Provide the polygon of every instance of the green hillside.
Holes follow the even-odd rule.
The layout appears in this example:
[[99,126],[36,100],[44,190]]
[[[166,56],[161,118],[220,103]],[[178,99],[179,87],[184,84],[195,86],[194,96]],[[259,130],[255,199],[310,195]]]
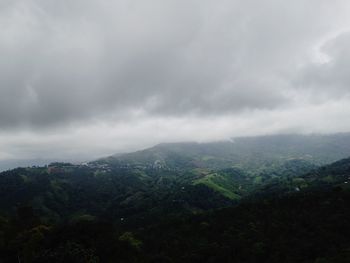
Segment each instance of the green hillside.
[[85,164],[56,163],[43,167],[19,168],[0,173],[0,262],[119,262],[311,262],[348,262],[349,256],[349,205],[350,159],[344,159],[320,167],[319,165],[346,154],[348,134],[328,136],[273,136],[253,138],[242,138],[232,142],[201,144],[187,143],[159,145],[139,152],[105,158]]
[[[224,169],[215,173],[200,169],[179,175],[171,171],[153,170],[132,170],[111,174],[95,168],[56,163],[54,169],[42,168],[20,168],[0,174],[0,209],[0,260],[4,262],[37,262],[113,262],[117,259],[122,262],[316,262],[348,262],[350,242],[349,213],[350,192],[346,182],[350,175],[350,159],[345,159],[298,176],[291,176],[290,169],[277,182],[275,177],[265,182],[250,177],[239,169]],[[187,177],[203,175],[190,184],[184,185]],[[300,191],[290,191],[289,184],[297,184]],[[294,161],[285,166],[297,168],[299,164]]]
[[350,156],[350,133],[343,134],[323,135],[276,135],[256,137],[248,137],[236,138],[231,141],[227,141],[207,143],[172,143],[160,144],[151,148],[136,152],[125,154],[121,154],[98,160],[99,163],[107,163],[114,166],[130,165],[131,166],[153,166],[166,167],[172,169],[182,169],[204,167],[217,170],[218,169],[236,167],[253,172],[275,165],[281,164],[288,160],[297,159],[301,159],[309,162],[315,165],[322,165],[336,161]]

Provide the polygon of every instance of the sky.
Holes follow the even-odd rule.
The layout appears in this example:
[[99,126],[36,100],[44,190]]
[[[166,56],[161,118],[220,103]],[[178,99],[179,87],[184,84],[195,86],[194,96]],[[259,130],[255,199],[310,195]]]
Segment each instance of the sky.
[[297,0],[291,1],[269,0],[76,0],[0,0],[0,160],[38,158],[88,160],[114,153],[132,151],[148,147],[161,142],[225,140],[237,136],[249,136],[282,133],[333,133],[350,132],[350,0]]

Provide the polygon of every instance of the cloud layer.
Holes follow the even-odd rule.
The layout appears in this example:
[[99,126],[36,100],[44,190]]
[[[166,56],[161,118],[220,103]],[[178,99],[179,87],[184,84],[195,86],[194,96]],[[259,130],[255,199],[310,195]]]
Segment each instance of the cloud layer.
[[[223,0],[219,2],[192,0],[111,1],[97,0],[13,0],[0,2],[0,144],[3,157],[48,157],[77,156],[89,152],[86,157],[139,148],[162,141],[191,140],[215,140],[237,135],[249,135],[288,131],[299,132],[334,132],[350,130],[346,121],[350,116],[350,71],[350,20],[348,16],[350,4],[347,0],[319,0],[283,2],[276,0]],[[59,145],[55,153],[51,153],[52,145]]]

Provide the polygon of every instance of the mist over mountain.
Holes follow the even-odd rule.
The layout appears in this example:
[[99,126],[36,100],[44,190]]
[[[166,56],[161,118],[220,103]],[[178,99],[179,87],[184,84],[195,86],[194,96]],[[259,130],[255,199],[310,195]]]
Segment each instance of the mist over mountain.
[[0,259],[4,262],[16,262],[19,258],[26,262],[62,262],[67,259],[76,262],[96,261],[111,262],[116,259],[122,259],[126,262],[152,262],[156,260],[172,262],[232,262],[291,262],[300,261],[313,263],[318,260],[329,262],[345,262],[350,256],[347,249],[350,245],[348,220],[350,216],[348,206],[350,199],[350,145],[349,134],[329,135],[280,135],[244,138],[212,143],[168,143],[132,153],[116,155],[87,163],[75,164],[64,162],[54,162],[46,166],[18,168],[0,173]]
[[204,0],[0,0],[0,263],[188,263],[350,263],[350,18],[350,0],[222,0],[218,1]]
[[0,160],[15,159],[77,159],[89,160],[118,152],[128,152],[165,142],[197,141],[204,142],[228,139],[232,137],[290,133],[333,133],[350,131],[350,101],[348,83],[350,54],[349,45],[349,2],[345,0],[328,1],[324,0],[297,0],[286,4],[276,0],[252,1],[234,0],[216,4],[208,0],[132,2],[116,1],[79,0],[75,1],[3,0],[0,6],[0,55],[3,59],[0,66]]
[[263,166],[269,162],[282,162],[292,159],[303,159],[313,164],[320,165],[333,162],[340,159],[350,156],[350,133],[340,133],[342,134],[319,135],[299,135],[295,134],[287,135],[275,135],[252,137],[242,137],[234,138],[229,141],[225,141],[205,143],[185,142],[187,143],[163,143],[147,149],[127,154],[119,154],[103,159],[97,160],[100,162],[128,164],[129,165],[152,165],[156,162],[161,166],[169,166],[167,167],[182,166],[216,168],[240,167],[244,169],[255,169]]
[[[53,162],[58,161],[57,159],[10,159],[8,160],[0,160],[0,172],[12,169],[19,167],[24,167],[41,166],[45,166]],[[69,161],[67,160],[59,160],[62,161]]]

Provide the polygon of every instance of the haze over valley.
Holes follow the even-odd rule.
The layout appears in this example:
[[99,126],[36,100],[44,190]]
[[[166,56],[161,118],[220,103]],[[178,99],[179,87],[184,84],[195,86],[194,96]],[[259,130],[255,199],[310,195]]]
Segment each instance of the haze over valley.
[[345,0],[297,0],[293,1],[263,0],[148,0],[1,0],[0,9],[0,263],[110,263],[114,262],[131,263],[233,263],[350,263],[350,48],[350,2]]

